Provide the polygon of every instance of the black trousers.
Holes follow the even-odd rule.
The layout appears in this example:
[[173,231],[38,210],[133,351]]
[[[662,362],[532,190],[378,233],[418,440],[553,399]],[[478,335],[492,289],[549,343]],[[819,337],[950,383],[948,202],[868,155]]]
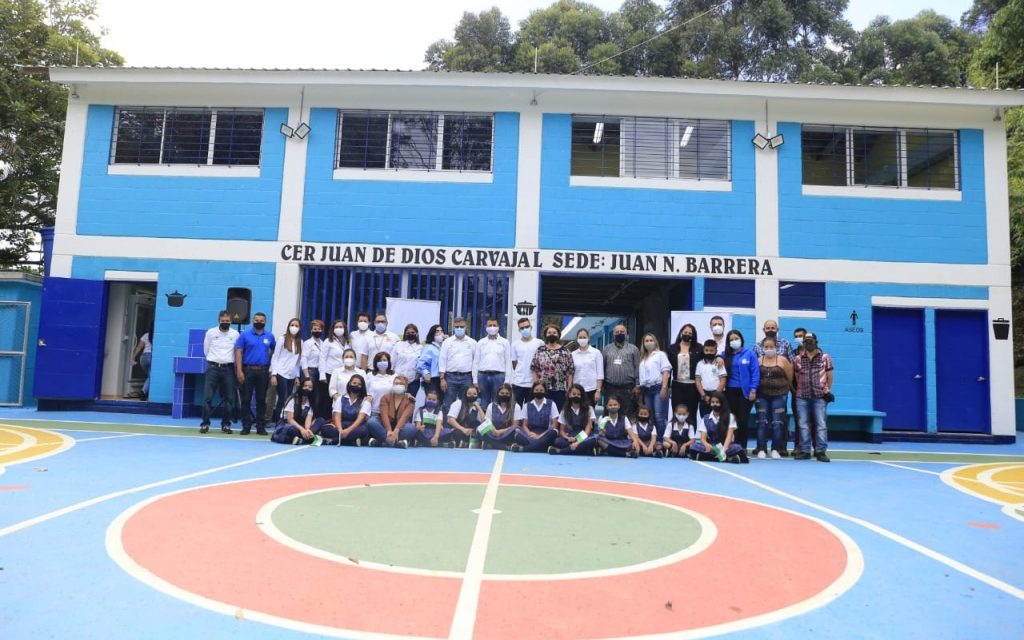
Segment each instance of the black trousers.
[[735,418],[737,426],[735,436],[735,442],[745,449],[747,448],[749,435],[748,424],[750,419],[752,404],[743,393],[742,388],[732,387],[727,387],[725,393],[726,399]]
[[[269,384],[269,367],[243,366],[244,381],[241,387],[241,421],[244,429],[255,423],[260,427],[266,427],[266,397]],[[255,394],[255,400],[256,408],[254,417],[251,409],[253,394]]]
[[212,409],[211,405],[215,392],[219,392],[222,424],[229,425],[236,397],[236,381],[234,363],[226,366],[217,366],[209,363],[205,376],[204,385],[204,396],[202,412],[202,424],[209,425]]
[[674,414],[674,409],[676,405],[683,404],[688,408],[688,422],[692,425],[696,424],[697,411],[700,398],[696,387],[696,383],[690,383],[686,384],[673,381],[671,392],[672,406],[668,417],[671,418]]
[[531,399],[532,387],[513,386],[513,400],[516,405],[523,405]]

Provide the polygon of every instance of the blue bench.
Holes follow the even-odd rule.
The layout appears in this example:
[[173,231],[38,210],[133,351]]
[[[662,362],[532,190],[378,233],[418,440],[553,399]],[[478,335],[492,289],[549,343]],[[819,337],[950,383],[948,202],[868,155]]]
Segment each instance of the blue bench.
[[203,351],[206,329],[190,329],[189,334],[187,352],[188,356],[174,357],[173,362],[174,383],[172,409],[172,418],[187,418],[191,416],[197,381],[206,372],[207,364]]

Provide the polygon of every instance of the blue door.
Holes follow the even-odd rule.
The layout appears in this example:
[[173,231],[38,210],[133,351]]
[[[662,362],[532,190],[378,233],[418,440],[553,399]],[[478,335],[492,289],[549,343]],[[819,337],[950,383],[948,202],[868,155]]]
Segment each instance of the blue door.
[[940,431],[955,432],[991,433],[988,325],[987,311],[936,310],[936,319],[937,426]]
[[105,335],[107,299],[105,281],[47,277],[43,283],[34,384],[34,396],[38,398],[69,399],[94,399],[99,396]]
[[872,345],[874,410],[887,413],[882,425],[885,429],[925,431],[927,427],[924,313],[923,309],[873,308],[873,330]]

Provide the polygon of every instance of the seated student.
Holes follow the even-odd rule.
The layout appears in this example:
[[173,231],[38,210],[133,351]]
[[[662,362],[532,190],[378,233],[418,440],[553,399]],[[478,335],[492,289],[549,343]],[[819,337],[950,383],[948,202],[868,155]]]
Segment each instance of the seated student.
[[472,383],[466,388],[461,397],[453,402],[446,413],[446,425],[451,428],[451,441],[456,447],[463,448],[473,445],[473,448],[479,448],[479,443],[476,434],[476,430],[484,419],[484,412],[479,401],[481,390],[477,383]]
[[368,444],[372,447],[379,446],[386,446],[404,449],[408,447],[409,443],[415,436],[416,428],[412,421],[416,400],[408,391],[407,377],[403,375],[396,375],[390,392],[385,394],[380,400],[379,413],[370,417],[367,422],[367,426],[370,437]]
[[637,410],[637,417],[633,425],[633,433],[635,434],[634,447],[637,456],[661,457],[662,453],[659,441],[659,434],[656,422],[652,418],[652,410],[645,405],[640,405]]
[[568,392],[568,401],[565,407],[558,417],[558,436],[548,450],[548,454],[569,454],[584,455],[593,454],[597,449],[597,439],[591,435],[596,416],[589,402],[593,394],[585,390],[583,386],[577,383],[572,385]]
[[347,348],[343,350],[342,364],[334,369],[327,386],[330,400],[332,402],[340,398],[346,391],[348,383],[352,376],[357,375],[363,376],[365,380],[366,373],[355,366],[357,358],[355,350],[351,348]]
[[415,424],[416,432],[414,437],[419,446],[435,447],[442,445],[450,448],[455,445],[450,442],[451,429],[444,426],[444,415],[440,405],[438,392],[431,389],[426,392],[424,405],[415,411]]
[[483,449],[507,449],[514,441],[516,430],[514,421],[517,407],[513,402],[514,394],[512,384],[504,383],[499,387],[494,400],[488,405],[485,415],[486,421],[479,429],[481,444]]
[[544,452],[553,444],[558,434],[556,429],[559,409],[553,400],[547,398],[546,385],[542,382],[537,382],[532,387],[531,400],[517,408],[516,420],[517,426],[515,444],[510,446],[510,451],[523,452]]
[[748,463],[749,459],[744,447],[734,441],[737,423],[728,406],[723,393],[715,392],[708,395],[709,412],[701,418],[707,434],[707,438],[715,452],[698,452],[691,446],[692,458],[696,460],[715,460],[733,463]]
[[333,427],[324,427],[323,432],[325,443],[338,445],[361,446],[368,437],[368,429],[366,423],[371,411],[371,402],[367,399],[365,379],[357,374],[352,376],[347,385],[346,394],[334,401],[332,408],[332,415]]
[[667,422],[660,443],[663,457],[685,455],[685,450],[692,444],[689,432],[691,426],[689,422],[689,408],[686,403],[680,402],[675,407],[673,415]]
[[679,445],[679,451],[678,455],[681,457],[689,457],[695,460],[700,459],[700,454],[713,454],[714,449],[707,436],[707,430],[703,420],[699,420],[694,424],[687,424],[684,433],[686,433],[686,440]]
[[606,454],[621,457],[635,458],[637,454],[634,446],[635,436],[632,425],[626,416],[621,411],[621,401],[617,395],[608,396],[605,406],[605,414],[598,423],[598,445],[601,451]]
[[319,434],[325,422],[322,418],[316,418],[314,414],[315,394],[313,380],[307,377],[302,385],[298,386],[284,404],[280,420],[271,435],[271,441],[280,444],[307,444],[318,446],[324,441]]

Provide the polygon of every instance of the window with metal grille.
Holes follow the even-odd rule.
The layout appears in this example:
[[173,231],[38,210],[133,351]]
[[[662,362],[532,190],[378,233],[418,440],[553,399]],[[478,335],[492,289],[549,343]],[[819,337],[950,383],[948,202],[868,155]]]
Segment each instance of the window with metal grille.
[[117,110],[110,160],[111,164],[135,164],[259,166],[260,160],[264,114],[262,110],[145,107],[122,107]]
[[571,136],[571,175],[575,176],[705,180],[731,180],[731,130],[729,121],[719,120],[573,115]]
[[493,143],[493,114],[366,111],[339,111],[338,134],[335,168],[392,169],[435,171],[490,172],[492,167]]
[[826,186],[873,186],[933,189],[960,189],[959,172],[958,136],[955,130],[881,128],[877,127],[850,127],[823,125],[803,125],[802,133],[803,184]]

